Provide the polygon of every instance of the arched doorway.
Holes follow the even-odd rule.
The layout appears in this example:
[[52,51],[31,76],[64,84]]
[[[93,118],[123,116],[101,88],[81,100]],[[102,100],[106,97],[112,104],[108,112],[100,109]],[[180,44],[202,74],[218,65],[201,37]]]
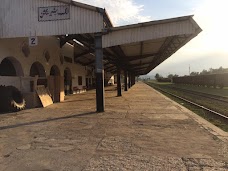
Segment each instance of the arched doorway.
[[[47,83],[46,74],[45,70],[42,64],[38,62],[34,62],[36,63],[33,63],[30,69],[30,76],[33,77],[38,76],[38,78],[37,83],[31,82],[30,85],[32,93],[34,91],[35,91],[37,85],[43,85],[43,86],[47,87]],[[36,85],[34,85],[35,83]]]
[[21,65],[19,61],[13,57],[6,57],[8,58],[3,59],[0,65],[0,76],[24,76],[23,70]]
[[32,77],[36,77],[34,76],[38,75],[38,77],[46,77],[45,69],[44,68],[42,64],[38,62],[34,62],[36,63],[33,63],[30,69],[30,76]]
[[50,76],[60,76],[60,72],[59,68],[55,65],[54,64],[51,68],[50,72]]
[[[22,87],[22,79],[18,77],[20,77],[24,76],[23,70],[21,64],[16,58],[12,57],[5,57],[0,63],[0,77],[1,83],[0,81],[0,107],[1,112],[7,112],[11,111],[12,112],[21,110],[25,108],[25,100],[21,91],[25,87]],[[6,87],[1,86],[2,85],[8,86]]]
[[54,65],[51,67],[50,74],[48,81],[48,85],[50,92],[52,96],[53,102],[58,102],[62,101],[61,96],[62,98],[62,93],[64,98],[64,83],[63,83],[64,81],[62,77],[61,76],[59,68],[55,65]]
[[64,89],[65,95],[70,94],[72,94],[72,77],[71,72],[69,68],[66,68],[64,71]]

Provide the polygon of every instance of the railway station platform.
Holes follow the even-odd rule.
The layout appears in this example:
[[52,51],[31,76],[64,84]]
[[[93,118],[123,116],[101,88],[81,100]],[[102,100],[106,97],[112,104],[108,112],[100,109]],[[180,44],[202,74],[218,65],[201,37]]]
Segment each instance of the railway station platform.
[[197,170],[210,171],[215,170],[224,171],[228,170],[228,134],[222,131],[183,107],[164,96],[147,85],[143,83],[139,82],[127,92],[123,92],[123,97],[116,97],[116,86],[107,87],[105,91],[106,103],[106,108],[104,113],[96,113],[95,91],[93,90],[83,94],[67,96],[65,102],[52,105],[46,108],[40,108],[22,111],[17,113],[7,114],[0,115],[0,170],[5,171],[23,171],[27,170],[40,171],[65,171],[116,170],[128,171],[132,170],[141,171],[145,170],[160,171],[193,171]]

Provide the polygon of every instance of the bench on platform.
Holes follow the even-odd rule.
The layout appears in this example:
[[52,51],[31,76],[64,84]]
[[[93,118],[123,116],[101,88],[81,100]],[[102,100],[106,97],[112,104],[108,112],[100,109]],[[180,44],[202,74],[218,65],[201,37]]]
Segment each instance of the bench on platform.
[[86,92],[87,88],[86,86],[79,87],[75,86],[74,88],[73,86],[73,94],[76,94]]

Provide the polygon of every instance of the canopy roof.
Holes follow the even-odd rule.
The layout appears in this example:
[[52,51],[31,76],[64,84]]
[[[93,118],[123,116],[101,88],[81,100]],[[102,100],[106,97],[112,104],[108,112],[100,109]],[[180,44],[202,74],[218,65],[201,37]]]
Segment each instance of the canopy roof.
[[[110,72],[115,73],[118,65],[122,70],[127,70],[138,75],[143,75],[149,73],[149,72],[168,58],[193,38],[199,34],[202,30],[201,29],[192,18],[194,16],[186,16],[182,17],[163,20],[149,22],[132,25],[117,27],[111,27],[106,30],[107,33],[103,36],[104,59],[104,67],[106,71]],[[75,36],[74,38],[81,42],[84,45],[77,44],[75,47],[75,61],[83,65],[94,65],[95,60],[94,51],[91,47],[91,44],[93,44],[93,34],[87,34],[85,35],[79,35]]]

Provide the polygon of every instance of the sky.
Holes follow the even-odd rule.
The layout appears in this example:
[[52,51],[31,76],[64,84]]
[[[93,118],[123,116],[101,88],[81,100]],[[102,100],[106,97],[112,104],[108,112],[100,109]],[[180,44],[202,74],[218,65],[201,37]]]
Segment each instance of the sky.
[[228,11],[228,0],[189,0],[187,1],[181,0],[113,0],[76,0],[78,1],[100,7],[106,9],[114,25],[117,26],[142,22],[176,17],[190,15],[194,15],[194,19],[203,30],[197,37],[192,40],[173,55],[148,74],[153,76],[157,73],[165,77],[169,74],[185,75],[189,74],[189,65],[190,67],[190,71],[200,72],[204,69],[224,67],[224,68],[228,68]]

